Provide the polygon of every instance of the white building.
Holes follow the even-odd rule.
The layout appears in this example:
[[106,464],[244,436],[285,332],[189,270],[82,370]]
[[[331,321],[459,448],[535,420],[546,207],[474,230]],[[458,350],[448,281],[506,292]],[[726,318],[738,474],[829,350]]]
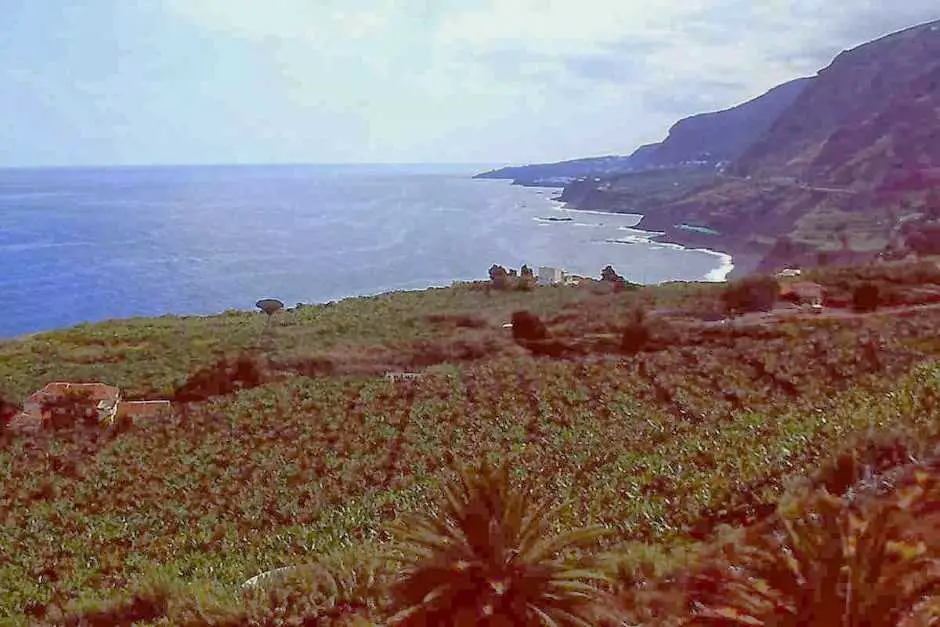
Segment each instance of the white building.
[[538,284],[544,286],[558,284],[564,282],[564,273],[560,268],[556,268],[544,266],[540,266],[538,272]]

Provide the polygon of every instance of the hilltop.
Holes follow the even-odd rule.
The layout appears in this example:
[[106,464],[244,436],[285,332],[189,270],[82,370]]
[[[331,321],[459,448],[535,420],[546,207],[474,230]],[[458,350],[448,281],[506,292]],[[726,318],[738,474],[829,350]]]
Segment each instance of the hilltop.
[[798,79],[777,87],[750,101],[723,111],[700,114],[682,119],[670,128],[668,135],[662,142],[641,146],[628,156],[609,156],[578,159],[548,164],[536,164],[502,168],[478,174],[475,178],[512,179],[515,184],[531,186],[562,187],[576,179],[588,177],[605,177],[657,168],[670,168],[681,164],[696,163],[718,164],[736,159],[744,153],[753,141],[772,126],[783,110],[789,107],[811,79]]
[[[664,142],[640,148],[642,159],[622,158],[620,171],[573,172],[560,198],[576,208],[644,214],[640,228],[664,232],[667,240],[732,253],[739,276],[755,269],[770,271],[788,265],[817,265],[823,259],[839,258],[847,262],[875,258],[890,245],[895,249],[909,248],[904,225],[913,220],[924,223],[917,233],[930,232],[934,218],[926,219],[928,191],[940,185],[940,142],[936,142],[940,116],[940,21],[912,27],[844,52],[814,76],[792,81],[736,108],[687,118],[673,126]],[[509,172],[531,184],[534,170]]]
[[[115,624],[117,615],[155,624],[162,615],[173,624],[242,624],[321,611],[318,624],[363,612],[381,623],[391,591],[372,587],[395,579],[386,526],[408,514],[437,511],[442,485],[453,478],[453,464],[504,459],[513,470],[513,481],[536,480],[539,498],[570,503],[546,527],[559,532],[598,523],[613,534],[587,554],[620,555],[611,582],[634,623],[671,624],[705,599],[692,582],[705,574],[722,542],[752,543],[774,524],[778,503],[795,482],[809,480],[861,504],[856,478],[914,471],[911,460],[925,459],[938,434],[940,266],[927,259],[805,274],[800,280],[818,282],[825,291],[823,314],[777,299],[777,283],[756,277],[730,286],[679,283],[643,288],[610,279],[553,287],[476,283],[291,308],[271,317],[240,311],[212,317],[161,317],[90,324],[0,344],[0,395],[15,406],[50,380],[99,381],[118,386],[131,398],[172,398],[171,417],[106,426],[64,414],[36,435],[3,432],[0,545],[18,548],[0,570],[0,619],[57,624]],[[306,562],[328,563],[338,588],[301,582],[259,593],[240,593],[238,585],[260,572]],[[829,466],[832,454],[841,450],[856,467]],[[416,377],[392,381],[386,372],[411,372]],[[723,525],[746,534],[732,542]],[[214,623],[206,616],[231,616]]]

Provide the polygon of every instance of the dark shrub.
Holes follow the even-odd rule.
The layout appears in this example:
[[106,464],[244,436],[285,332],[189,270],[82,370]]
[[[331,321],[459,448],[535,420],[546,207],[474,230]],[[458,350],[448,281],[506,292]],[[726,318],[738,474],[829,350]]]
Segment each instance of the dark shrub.
[[175,391],[174,400],[181,402],[199,402],[217,396],[232,394],[241,389],[257,387],[266,382],[269,378],[263,363],[257,358],[249,354],[242,354],[233,359],[224,358],[212,365],[199,370],[189,377],[186,382]]
[[621,276],[613,269],[611,265],[609,265],[602,269],[601,274],[601,280],[614,283],[622,283],[626,280]]
[[636,353],[643,349],[648,342],[651,336],[650,331],[647,325],[647,311],[639,306],[631,314],[630,320],[624,329],[621,339],[621,350],[626,353]]
[[619,291],[625,289],[637,289],[639,286],[633,283],[627,281],[612,268],[612,266],[608,265],[601,272],[601,279],[602,283],[610,284],[614,286],[615,291]]
[[548,339],[549,335],[547,329],[538,316],[528,311],[515,311],[511,317],[512,325],[512,334],[514,340],[522,340],[535,341]]
[[509,288],[511,283],[509,274],[504,267],[494,264],[489,270],[489,275],[492,287],[499,290],[504,290]]
[[520,270],[520,275],[517,284],[517,289],[521,291],[530,291],[536,287],[537,283],[537,279],[533,270],[526,265],[523,265]]
[[0,395],[0,429],[3,429],[6,425],[16,414],[19,408],[14,404],[9,402]]
[[746,312],[771,311],[775,306],[779,293],[779,285],[774,277],[766,276],[752,276],[730,284],[721,295],[727,310],[731,312]]
[[433,324],[446,325],[450,325],[460,328],[484,328],[489,325],[485,319],[469,314],[431,314],[426,317],[427,321]]
[[864,282],[855,287],[853,291],[852,301],[854,310],[860,312],[868,312],[876,310],[880,302],[880,290],[878,284],[871,282]]
[[550,339],[544,340],[520,340],[520,345],[527,349],[534,355],[555,358],[561,358],[573,354],[572,348],[566,343],[559,340]]

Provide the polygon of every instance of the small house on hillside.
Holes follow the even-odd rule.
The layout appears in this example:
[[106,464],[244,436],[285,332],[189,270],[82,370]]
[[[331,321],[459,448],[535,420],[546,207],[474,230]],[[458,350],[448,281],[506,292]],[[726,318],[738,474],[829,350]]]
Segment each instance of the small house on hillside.
[[119,388],[100,383],[80,383],[54,382],[48,384],[42,389],[30,396],[24,404],[23,411],[28,417],[40,420],[47,419],[51,413],[50,405],[68,398],[80,398],[94,404],[100,420],[109,420],[115,417],[120,396]]
[[808,306],[814,309],[821,309],[823,305],[824,293],[824,287],[816,282],[803,281],[797,282],[785,283],[781,285],[780,298],[794,303],[800,306]]
[[7,425],[13,429],[37,429],[52,417],[55,405],[71,400],[87,404],[93,407],[99,421],[109,423],[119,418],[151,417],[168,412],[172,408],[168,400],[144,401],[123,401],[120,388],[100,383],[52,382],[33,394],[24,402],[22,411]]

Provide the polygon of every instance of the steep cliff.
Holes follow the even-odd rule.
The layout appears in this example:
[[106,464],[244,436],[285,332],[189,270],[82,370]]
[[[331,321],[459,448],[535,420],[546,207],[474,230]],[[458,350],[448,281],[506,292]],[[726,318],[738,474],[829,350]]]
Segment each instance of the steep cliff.
[[842,53],[814,78],[764,135],[751,145],[734,167],[736,173],[753,176],[792,176],[812,183],[867,187],[878,185],[893,170],[940,166],[937,144],[938,109],[937,84],[940,68],[940,25],[939,21],[906,29]]
[[[591,208],[644,213],[640,227],[664,232],[673,241],[718,249],[750,258],[745,267],[769,270],[790,263],[806,264],[823,252],[827,258],[859,259],[878,255],[896,236],[900,223],[919,215],[927,190],[940,185],[940,21],[904,30],[843,53],[813,78],[788,85],[791,101],[757,137],[737,136],[732,143],[725,142],[722,135],[701,132],[695,141],[685,125],[697,118],[676,125],[669,137],[687,138],[678,154],[713,144],[712,155],[747,144],[739,158],[709,180],[690,180],[689,173],[673,168],[678,194],[646,193],[648,184],[635,175],[619,175],[593,184],[587,180],[563,195],[588,201]],[[704,237],[679,228],[685,223],[706,227],[720,235]],[[667,140],[654,153],[661,155]]]
[[666,139],[652,150],[648,160],[650,166],[666,166],[696,160],[711,162],[732,161],[739,157],[765,132],[770,129],[780,115],[794,102],[813,79],[802,78],[778,86],[760,96],[742,104],[725,110],[697,115],[680,120],[670,130]]
[[798,79],[779,86],[745,103],[725,110],[695,115],[681,120],[674,125],[663,142],[643,145],[628,156],[609,156],[569,160],[555,163],[506,167],[478,174],[475,178],[511,179],[518,184],[531,185],[560,186],[578,178],[609,177],[614,175],[701,161],[713,164],[733,160],[742,154],[756,138],[769,129],[780,114],[793,102],[812,79]]
[[724,250],[751,260],[739,267],[768,269],[791,262],[805,263],[823,251],[829,257],[856,259],[878,254],[897,239],[899,225],[920,215],[928,190],[940,186],[940,20],[902,30],[842,53],[814,77],[788,82],[749,102],[726,110],[694,116],[675,123],[664,142],[639,147],[631,156],[557,163],[573,176],[561,197],[574,207],[644,214],[640,227],[664,232],[673,241]]

